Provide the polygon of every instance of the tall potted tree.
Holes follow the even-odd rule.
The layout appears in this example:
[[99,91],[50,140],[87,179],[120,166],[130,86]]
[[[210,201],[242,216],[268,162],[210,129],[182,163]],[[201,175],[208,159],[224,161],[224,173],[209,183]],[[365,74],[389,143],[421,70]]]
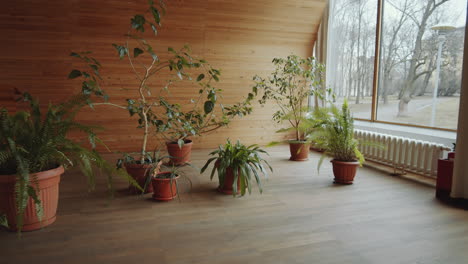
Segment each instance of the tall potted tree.
[[[151,42],[145,38],[146,33],[156,37],[161,26],[162,18],[166,11],[165,3],[161,0],[157,1],[150,0],[146,14],[136,14],[130,20],[130,28],[125,35],[126,41],[121,44],[113,44],[120,59],[127,61],[138,82],[137,92],[134,96],[127,99],[125,104],[106,102],[94,104],[109,105],[127,110],[131,116],[138,116],[138,128],[142,130],[143,135],[139,155],[130,160],[124,165],[129,173],[133,174],[136,179],[149,176],[143,175],[152,161],[146,158],[152,154],[147,151],[148,141],[152,133],[158,133],[165,141],[173,164],[185,164],[190,158],[191,141],[190,137],[206,133],[227,125],[232,118],[248,114],[252,111],[250,103],[254,96],[251,92],[242,102],[229,106],[222,106],[219,102],[221,90],[214,87],[214,82],[219,82],[220,70],[213,68],[206,60],[193,57],[189,46],[185,45],[182,49],[167,48],[167,54],[157,54]],[[194,86],[194,100],[187,101],[182,108],[180,104],[172,102],[170,91],[174,84],[181,81],[192,82]],[[162,78],[168,78],[158,86],[151,85],[151,80],[158,80]],[[73,70],[75,77],[83,75],[79,70]],[[216,111],[216,105],[220,110]]]
[[[259,102],[262,106],[271,99],[279,108],[273,115],[273,120],[279,123],[287,123],[289,127],[278,130],[277,132],[281,132],[294,133],[294,138],[288,140],[291,155],[290,160],[299,161],[303,161],[308,159],[309,147],[309,143],[306,138],[307,131],[303,123],[309,110],[307,103],[307,99],[311,96],[315,96],[323,99],[325,94],[323,87],[323,77],[325,66],[317,61],[312,57],[304,59],[294,55],[290,55],[286,58],[273,58],[273,62],[275,69],[269,77],[263,78],[259,76],[254,77],[255,84],[253,90],[255,93],[260,92],[262,96]],[[278,143],[273,141],[270,145]]]

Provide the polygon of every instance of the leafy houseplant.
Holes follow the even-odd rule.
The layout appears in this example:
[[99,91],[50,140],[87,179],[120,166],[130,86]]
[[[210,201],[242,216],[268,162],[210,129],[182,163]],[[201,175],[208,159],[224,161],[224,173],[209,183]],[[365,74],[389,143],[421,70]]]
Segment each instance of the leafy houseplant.
[[[221,104],[218,101],[222,91],[212,86],[210,82],[219,80],[219,71],[215,69],[209,69],[210,75],[205,83],[199,83],[202,88],[198,90],[198,98],[194,100],[183,109],[180,104],[171,104],[166,101],[161,101],[161,105],[164,109],[165,115],[159,116],[162,118],[158,121],[157,130],[158,134],[165,140],[172,164],[177,165],[185,164],[190,161],[190,154],[192,142],[189,138],[202,135],[228,125],[233,118],[237,116],[241,117],[252,113],[251,101],[254,97],[254,93],[249,93],[245,100],[230,106]],[[203,73],[197,77],[197,81],[205,78]]]
[[160,201],[169,201],[173,199],[177,196],[179,191],[178,188],[178,181],[183,175],[189,182],[192,186],[190,179],[186,177],[179,169],[179,167],[173,166],[168,168],[164,167],[161,171],[152,171],[151,174],[152,175],[151,182],[154,190],[153,195],[153,199]]
[[[308,159],[308,154],[309,148],[307,140],[305,127],[303,123],[309,108],[307,105],[307,99],[311,96],[315,96],[323,99],[325,92],[322,88],[323,81],[323,77],[325,66],[317,61],[312,57],[304,59],[294,55],[290,55],[286,58],[274,58],[272,62],[275,66],[275,70],[268,78],[262,78],[256,75],[253,79],[255,83],[253,90],[255,93],[262,92],[262,98],[258,101],[263,105],[270,100],[274,101],[279,109],[273,115],[273,120],[279,123],[287,122],[289,126],[276,132],[294,132],[295,137],[293,140],[289,140],[291,153],[291,160],[295,160],[300,161]],[[270,145],[279,143],[273,141]]]
[[[168,54],[158,55],[154,46],[144,37],[148,33],[156,37],[161,26],[162,17],[166,11],[165,3],[161,0],[157,1],[149,0],[148,15],[136,14],[130,21],[130,28],[125,35],[126,41],[122,44],[112,44],[121,60],[125,58],[128,62],[133,73],[138,81],[137,93],[132,97],[127,99],[126,105],[106,102],[98,104],[110,105],[128,110],[130,116],[138,116],[138,128],[143,129],[143,138],[139,156],[132,161],[133,165],[143,166],[148,163],[145,158],[148,154],[147,149],[148,139],[151,133],[155,132],[168,142],[168,146],[176,145],[178,149],[182,149],[185,143],[190,143],[189,137],[198,136],[227,125],[232,118],[248,114],[252,111],[250,103],[254,96],[251,92],[246,99],[231,106],[224,106],[218,103],[222,91],[213,86],[214,82],[219,82],[220,70],[214,68],[203,59],[192,57],[190,47],[186,45],[180,49],[168,48]],[[184,107],[177,103],[171,102],[171,96],[170,92],[175,82],[186,81],[195,83],[194,100],[184,103]],[[187,151],[183,152],[181,157],[177,158],[177,153],[170,153],[174,164],[183,164],[189,160]],[[172,76],[159,87],[152,87],[151,81],[167,75]],[[72,77],[84,75],[77,69]],[[192,79],[192,75],[198,76]],[[170,146],[169,150],[175,149]]]
[[[345,184],[352,184],[358,166],[362,166],[363,162],[365,161],[364,157],[358,149],[359,142],[354,137],[354,122],[349,109],[347,100],[345,100],[341,109],[333,105],[326,111],[324,110],[315,112],[315,117],[318,123],[317,130],[312,133],[312,136],[318,147],[319,147],[325,150],[324,154],[328,155],[333,157],[332,163],[336,183]],[[319,169],[325,156],[321,157],[318,166]]]
[[[50,104],[43,115],[38,102],[28,93],[21,94],[21,99],[29,104],[30,109],[26,111],[21,111],[11,114],[5,109],[0,109],[0,211],[6,214],[10,229],[19,231],[17,232],[34,230],[52,224],[55,220],[58,201],[58,187],[61,175],[68,166],[78,165],[82,172],[87,177],[90,190],[94,189],[95,179],[93,164],[107,172],[108,176],[108,186],[112,192],[112,174],[126,175],[119,173],[102,158],[94,149],[99,140],[94,132],[96,128],[79,123],[74,120],[75,115],[84,105],[92,103],[90,98],[91,94],[104,95],[96,87],[85,90],[90,93],[74,96],[69,100],[60,104]],[[67,138],[68,134],[73,131],[79,131],[86,134],[92,149],[90,150],[78,142]]]
[[238,141],[234,145],[228,140],[224,146],[220,145],[218,149],[210,153],[211,156],[217,155],[217,157],[213,157],[208,160],[201,170],[202,174],[214,160],[215,163],[209,179],[212,179],[216,171],[219,179],[219,185],[218,190],[224,193],[231,194],[235,196],[240,193],[243,197],[248,189],[250,195],[253,182],[254,180],[259,188],[261,194],[263,191],[259,174],[262,173],[266,178],[268,175],[264,163],[272,172],[273,170],[266,160],[260,157],[261,152],[262,153],[268,154],[256,145],[245,146]]
[[136,181],[141,188],[136,187],[130,183],[129,189],[130,193],[153,193],[153,188],[151,182],[151,175],[155,174],[160,171],[163,160],[170,156],[161,156],[159,150],[156,150],[151,153],[147,152],[143,164],[140,163],[140,160],[135,160],[134,157],[126,153],[123,154],[123,158],[117,160],[117,164],[116,165],[117,169],[121,169],[125,168],[128,174],[132,176]]

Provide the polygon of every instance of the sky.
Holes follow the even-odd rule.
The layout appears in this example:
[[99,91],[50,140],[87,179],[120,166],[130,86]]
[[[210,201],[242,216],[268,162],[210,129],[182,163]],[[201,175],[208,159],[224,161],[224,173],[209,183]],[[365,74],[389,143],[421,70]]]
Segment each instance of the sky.
[[450,1],[444,4],[444,6],[447,5],[445,8],[450,8],[448,9],[453,10],[455,16],[453,17],[457,17],[456,21],[454,21],[454,25],[452,26],[459,27],[465,26],[466,21],[467,1],[468,0],[450,0]]
[[[437,8],[444,8],[449,15],[445,21],[441,22],[441,24],[454,26],[457,27],[462,27],[466,25],[467,0],[450,0]],[[401,14],[393,8],[389,4],[385,5],[386,9],[385,11],[387,15],[398,17]],[[396,4],[403,3],[404,0],[392,0],[390,1]]]

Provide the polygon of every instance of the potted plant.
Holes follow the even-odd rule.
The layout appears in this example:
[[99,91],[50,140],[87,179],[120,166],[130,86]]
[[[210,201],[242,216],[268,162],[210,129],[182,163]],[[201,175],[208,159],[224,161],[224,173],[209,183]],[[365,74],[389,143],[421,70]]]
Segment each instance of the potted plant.
[[[289,142],[291,155],[290,160],[299,161],[303,161],[308,159],[309,145],[303,123],[309,110],[307,103],[307,99],[311,96],[319,97],[323,99],[325,93],[322,87],[325,66],[317,61],[312,57],[304,59],[294,55],[290,55],[286,58],[274,58],[272,62],[276,68],[268,78],[262,78],[256,75],[253,79],[255,83],[253,90],[255,93],[262,92],[262,97],[258,102],[263,105],[270,100],[275,102],[279,109],[273,115],[273,120],[279,123],[287,123],[289,127],[278,130],[277,132],[293,132],[295,137],[286,141]],[[279,142],[271,142],[271,146]]]
[[[178,104],[172,104],[161,97],[160,104],[164,109],[165,115],[161,116],[157,127],[157,131],[166,142],[167,149],[170,157],[171,164],[176,165],[182,165],[190,162],[192,142],[190,138],[202,135],[228,125],[233,118],[237,116],[241,117],[251,113],[252,109],[251,105],[251,101],[255,96],[250,92],[244,101],[229,106],[218,103],[218,98],[221,97],[221,89],[216,89],[210,84],[212,80],[218,80],[219,70],[213,69],[208,81],[200,84],[203,88],[198,91],[199,95],[197,99],[192,101],[186,105],[185,110]],[[204,79],[203,74],[196,79],[199,80]]]
[[328,109],[314,112],[316,123],[317,121],[316,129],[311,135],[319,148],[324,150],[324,154],[317,165],[319,169],[326,154],[334,158],[331,161],[333,166],[334,182],[341,184],[352,184],[358,167],[362,165],[365,160],[364,157],[358,149],[359,142],[354,137],[354,121],[350,113],[346,98],[341,109],[333,105]]
[[[95,178],[93,168],[93,164],[111,175],[116,173],[125,177],[126,175],[119,173],[103,159],[95,149],[96,144],[100,142],[95,133],[96,128],[79,123],[74,120],[75,114],[84,106],[91,103],[90,94],[102,94],[98,89],[88,88],[90,93],[74,96],[69,100],[60,104],[50,104],[43,115],[38,102],[28,93],[21,94],[21,100],[29,103],[29,110],[10,113],[5,109],[0,109],[0,212],[6,214],[9,228],[18,232],[35,230],[51,224],[55,221],[58,202],[60,176],[67,167],[78,165],[82,172],[87,177],[90,190],[94,189]],[[66,137],[73,131],[79,131],[87,135],[91,149],[86,148],[79,142]],[[108,186],[112,188],[111,176],[108,176]],[[135,182],[129,179],[135,186]]]
[[170,171],[162,171],[157,173],[151,178],[151,182],[153,190],[153,199],[160,201],[169,201],[173,199],[177,196],[178,192],[177,181],[180,177],[177,173]]
[[[206,60],[193,57],[189,46],[187,45],[177,50],[171,47],[167,48],[168,54],[157,54],[153,45],[145,38],[146,34],[157,36],[162,20],[162,15],[166,12],[164,1],[156,1],[150,0],[146,15],[138,14],[131,18],[129,31],[125,34],[126,40],[123,44],[113,44],[120,59],[125,59],[138,80],[138,84],[135,95],[128,98],[125,105],[117,103],[104,102],[93,105],[109,105],[127,110],[131,116],[138,116],[138,124],[137,128],[142,129],[143,134],[139,156],[133,159],[141,161],[139,163],[133,162],[128,166],[144,168],[152,162],[147,160],[147,146],[150,134],[156,133],[167,142],[167,148],[173,164],[179,165],[190,161],[191,137],[206,133],[227,125],[232,118],[251,113],[252,109],[250,102],[254,96],[251,92],[246,99],[231,106],[219,104],[222,89],[214,88],[214,82],[219,82],[220,70],[213,68]],[[193,99],[184,103],[184,107],[177,103],[171,102],[171,89],[174,84],[181,81],[192,82],[194,87]],[[73,70],[77,77],[83,75],[79,70]],[[152,86],[153,80],[157,80],[158,86]],[[166,78],[163,82],[160,78]]]
[[218,149],[210,153],[211,156],[217,155],[217,157],[213,157],[208,160],[201,170],[202,174],[214,160],[214,165],[210,177],[211,181],[216,171],[217,172],[219,183],[218,191],[235,196],[239,193],[242,197],[246,192],[247,189],[249,193],[251,193],[252,186],[254,181],[257,183],[260,193],[263,191],[261,181],[259,176],[261,172],[266,178],[268,175],[264,163],[272,172],[273,170],[266,160],[265,160],[259,155],[262,153],[268,154],[256,145],[245,146],[238,141],[236,144],[232,144],[229,139],[224,146],[220,145]]
[[178,184],[178,180],[183,176],[192,186],[192,183],[189,178],[185,176],[179,168],[174,165],[170,167],[163,166],[163,169],[159,171],[155,170],[151,170],[151,182],[153,189],[153,199],[160,201],[169,201],[173,199],[178,196],[179,189]]
[[140,193],[144,194],[153,192],[153,188],[151,182],[151,174],[159,172],[164,158],[169,156],[161,156],[159,150],[156,150],[151,154],[147,152],[145,156],[144,163],[141,163],[141,160],[137,160],[132,156],[127,153],[123,153],[123,158],[117,160],[117,164],[116,165],[117,169],[121,169],[125,168],[126,172],[134,178],[137,183],[138,183],[139,187],[135,187],[134,185],[130,184],[128,188],[130,193]]

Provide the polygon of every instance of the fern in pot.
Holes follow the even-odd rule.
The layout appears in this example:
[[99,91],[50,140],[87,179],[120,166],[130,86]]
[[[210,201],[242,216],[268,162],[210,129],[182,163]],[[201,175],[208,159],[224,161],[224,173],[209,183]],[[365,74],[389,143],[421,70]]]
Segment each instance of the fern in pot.
[[357,171],[357,167],[362,166],[365,160],[358,148],[359,142],[354,136],[354,122],[349,109],[347,100],[345,100],[341,109],[333,105],[328,109],[324,109],[314,112],[314,119],[316,123],[314,132],[311,135],[316,144],[316,146],[324,150],[324,154],[320,160],[318,166],[319,169],[326,154],[332,157],[333,170],[335,183],[344,184],[352,184]]
[[[112,192],[112,174],[120,174],[136,185],[137,184],[125,175],[118,172],[99,155],[94,149],[99,140],[94,133],[96,127],[88,126],[74,121],[75,114],[84,106],[91,103],[90,98],[91,93],[102,95],[101,91],[94,89],[90,89],[87,94],[78,95],[61,104],[50,104],[43,115],[37,100],[27,93],[22,94],[21,99],[29,104],[29,110],[10,113],[5,109],[0,109],[0,214],[5,213],[10,229],[19,231],[32,231],[51,224],[55,221],[58,201],[60,176],[66,168],[77,165],[88,180],[90,190],[94,189],[95,179],[94,166],[108,173],[108,185]],[[84,146],[79,142],[66,137],[73,131],[79,131],[87,135],[91,149]]]
[[210,155],[215,156],[207,160],[206,164],[202,167],[201,172],[202,174],[213,161],[214,165],[211,171],[210,178],[212,180],[216,171],[218,176],[219,182],[218,190],[223,193],[230,194],[234,196],[240,194],[241,196],[245,195],[247,191],[250,195],[254,182],[258,185],[261,194],[263,190],[260,177],[263,173],[264,177],[268,177],[267,168],[272,172],[273,170],[267,161],[261,157],[261,154],[267,154],[267,152],[261,149],[256,145],[245,146],[238,141],[236,144],[232,144],[229,139],[225,145],[220,145],[217,150],[210,153]]

